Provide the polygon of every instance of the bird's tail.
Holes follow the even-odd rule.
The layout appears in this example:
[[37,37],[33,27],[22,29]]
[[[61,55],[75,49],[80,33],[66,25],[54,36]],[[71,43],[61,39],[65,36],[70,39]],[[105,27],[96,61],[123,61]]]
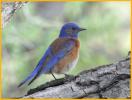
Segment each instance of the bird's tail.
[[17,86],[20,87],[25,83],[28,81],[31,81],[37,74],[39,70],[39,66],[37,66],[31,74]]

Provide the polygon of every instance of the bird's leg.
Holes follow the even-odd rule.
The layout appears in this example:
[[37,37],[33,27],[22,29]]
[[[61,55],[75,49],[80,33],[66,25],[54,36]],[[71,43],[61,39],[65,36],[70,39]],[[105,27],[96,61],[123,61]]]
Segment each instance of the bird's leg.
[[55,80],[57,79],[53,73],[52,72],[51,70],[51,75],[53,76]]

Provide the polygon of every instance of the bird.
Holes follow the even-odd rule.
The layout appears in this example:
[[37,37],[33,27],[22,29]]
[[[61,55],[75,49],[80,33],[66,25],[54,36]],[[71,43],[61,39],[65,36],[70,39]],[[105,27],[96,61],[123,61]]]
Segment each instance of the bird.
[[67,22],[69,23],[64,24],[61,29],[58,38],[53,41],[44,54],[40,60],[35,68],[28,77],[21,82],[18,86],[19,87],[20,87],[27,82],[28,82],[28,86],[29,85],[39,77],[40,75],[45,74],[52,74],[52,76],[56,79],[53,73],[59,74],[63,74],[67,73],[70,69],[73,69],[76,65],[78,61],[80,48],[80,42],[78,38],[80,32],[85,30],[87,29],[79,27],[76,23],[72,22]]

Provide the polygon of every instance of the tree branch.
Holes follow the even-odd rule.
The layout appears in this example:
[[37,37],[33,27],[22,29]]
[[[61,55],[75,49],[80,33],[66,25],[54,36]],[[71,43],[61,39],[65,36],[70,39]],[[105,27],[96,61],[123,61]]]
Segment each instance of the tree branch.
[[2,2],[2,25],[4,29],[4,26],[8,23],[11,18],[15,13],[15,12],[23,6],[26,2]]
[[55,80],[51,81],[44,84],[28,91],[28,93],[22,98],[130,98],[130,86],[129,88],[130,82],[130,53],[126,58],[116,63],[107,65],[103,65],[95,68],[94,69],[86,70],[74,77],[68,77]]

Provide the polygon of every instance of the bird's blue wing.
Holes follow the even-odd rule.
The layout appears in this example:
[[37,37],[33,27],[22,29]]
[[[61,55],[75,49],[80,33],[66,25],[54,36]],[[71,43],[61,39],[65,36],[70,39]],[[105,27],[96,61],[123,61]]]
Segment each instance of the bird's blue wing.
[[[20,87],[21,86],[28,81],[30,81],[28,85],[32,83],[40,74],[49,72],[54,66],[54,65],[58,63],[58,61],[62,58],[73,48],[74,44],[74,42],[72,41],[68,41],[70,42],[64,42],[62,45],[61,43],[62,47],[62,48],[56,52],[57,53],[53,55],[52,52],[53,49],[54,51],[54,48],[49,47],[44,55],[41,59],[36,67],[32,73],[24,80],[17,86]],[[49,57],[48,61],[46,63],[45,65],[44,63],[46,59],[47,61],[47,56],[48,57]]]
[[46,65],[47,66],[44,66],[43,70],[44,74],[45,72],[49,72],[54,66],[54,65],[60,61],[60,59],[62,59],[74,46],[74,42],[72,41],[67,42],[63,43],[62,47],[64,47],[59,50],[57,51],[59,52],[55,52],[57,53],[53,56],[52,57]]

